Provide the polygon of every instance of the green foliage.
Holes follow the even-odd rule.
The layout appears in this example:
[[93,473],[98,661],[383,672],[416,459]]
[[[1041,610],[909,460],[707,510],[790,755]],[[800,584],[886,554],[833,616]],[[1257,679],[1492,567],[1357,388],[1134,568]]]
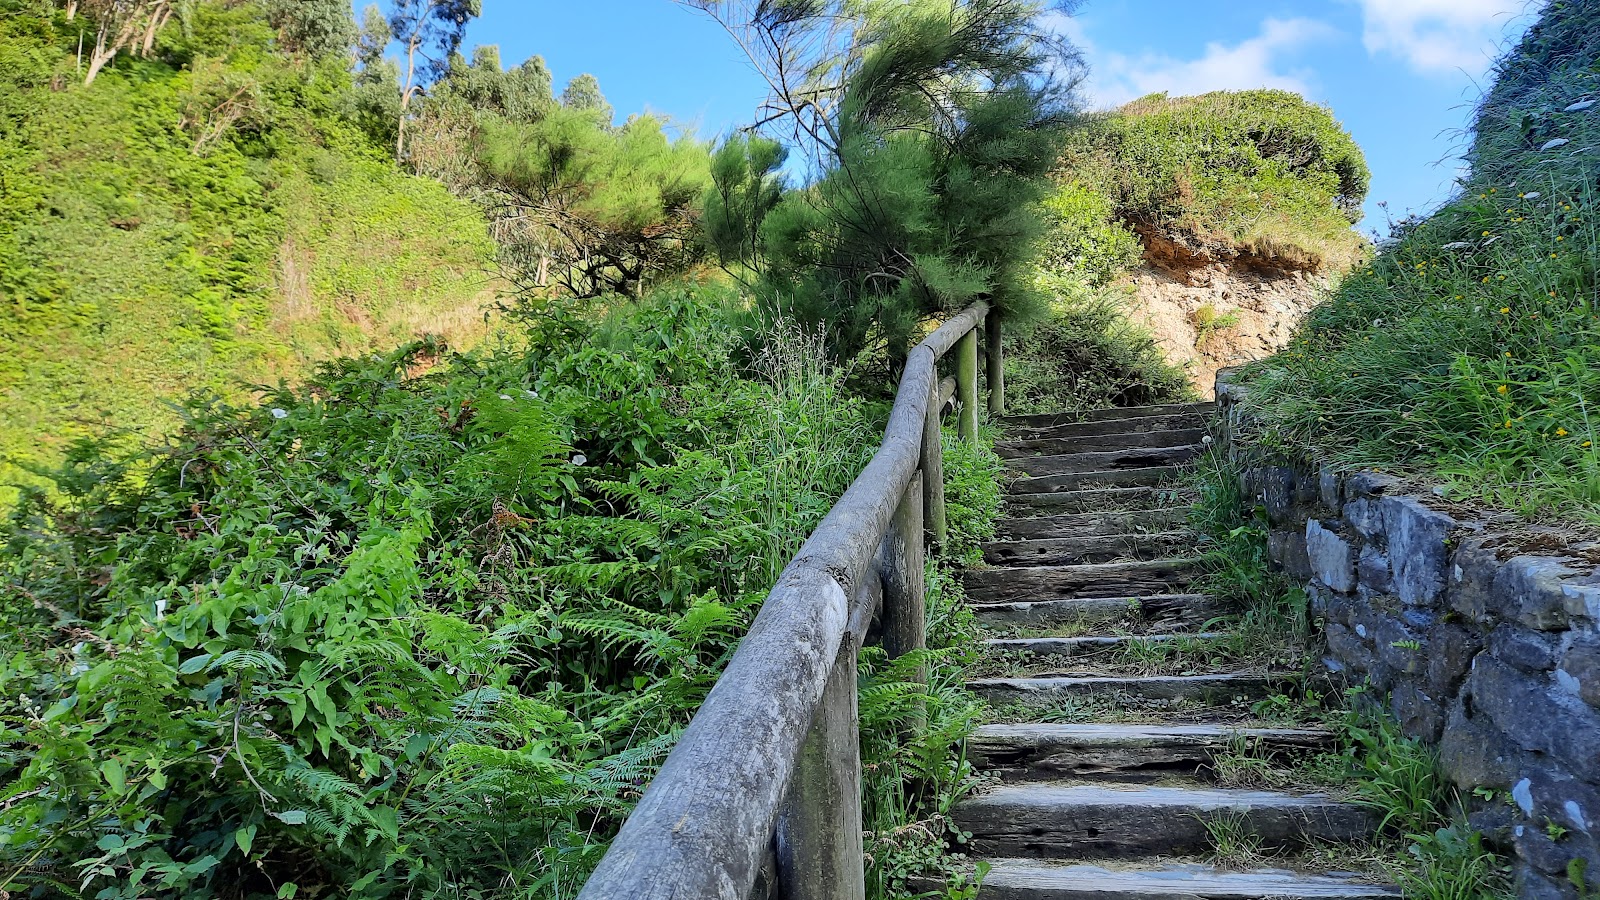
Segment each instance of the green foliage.
[[1500,78],[1478,114],[1469,174],[1459,196],[1424,221],[1401,223],[1377,260],[1348,279],[1329,302],[1316,309],[1289,349],[1248,371],[1251,402],[1273,439],[1315,445],[1350,464],[1423,469],[1444,481],[1453,496],[1472,496],[1540,520],[1561,517],[1600,521],[1600,309],[1600,229],[1600,205],[1591,162],[1581,150],[1600,139],[1600,116],[1566,108],[1594,95],[1599,77],[1587,63],[1600,45],[1600,6],[1587,2],[1551,4],[1523,42],[1500,63]]
[[780,143],[758,135],[740,133],[726,139],[713,153],[711,164],[712,187],[708,189],[702,202],[701,225],[708,243],[725,270],[738,273],[757,269],[764,256],[765,245],[761,238],[760,223],[782,199],[785,186],[781,170],[789,154]]
[[[528,349],[444,358],[434,342],[328,365],[305,389],[268,391],[261,406],[190,405],[185,433],[169,447],[132,457],[83,446],[50,494],[30,494],[5,535],[5,622],[18,637],[0,669],[0,867],[1,889],[104,897],[333,896],[570,897],[727,660],[777,571],[861,466],[877,428],[815,354],[772,358],[745,377],[732,376],[724,291],[690,285],[600,321],[531,333]],[[940,757],[963,717],[952,705],[920,745],[889,752],[948,792],[966,776]],[[862,701],[892,721],[900,700]]]
[[[1041,231],[1034,204],[1043,197],[1059,144],[1065,101],[1050,75],[1055,48],[1043,35],[1040,7],[1026,0],[775,4],[696,1],[767,52],[757,61],[782,88],[769,104],[773,120],[792,125],[821,173],[812,184],[784,195],[760,222],[759,235],[717,243],[761,247],[759,294],[768,317],[782,315],[825,330],[832,353],[847,360],[866,347],[882,347],[894,369],[924,318],[965,307],[981,296],[1008,315],[1024,317],[1036,306],[1027,273],[1027,249]],[[748,175],[741,167],[730,167],[718,191],[730,195]]]
[[293,376],[335,353],[365,351],[435,331],[465,342],[481,332],[482,268],[492,255],[488,237],[473,211],[433,184],[402,175],[348,114],[352,86],[343,62],[297,63],[269,51],[275,38],[257,6],[201,3],[183,28],[163,32],[154,61],[126,60],[108,69],[90,86],[49,90],[51,75],[72,70],[77,30],[57,18],[21,14],[0,18],[0,48],[17,62],[0,70],[0,310],[0,414],[11,426],[0,438],[0,481],[25,479],[24,469],[53,465],[71,441],[107,426],[144,434],[175,421],[163,398],[198,390],[234,393],[237,381]]
[[1245,252],[1282,268],[1343,270],[1364,254],[1364,241],[1348,227],[1358,219],[1371,177],[1360,149],[1327,110],[1282,90],[1254,90],[1175,98],[1154,94],[1095,118],[1074,133],[1063,158],[1063,170],[1074,180],[1107,192],[1120,218],[1150,230],[1187,236],[1199,242]]
[[585,73],[573,78],[564,89],[561,100],[563,106],[569,109],[585,111],[593,114],[604,126],[611,126],[614,116],[614,111],[602,94],[598,80],[592,75]]
[[344,0],[266,0],[265,9],[269,20],[279,31],[280,40],[286,49],[318,59],[348,54],[359,35],[350,4]]

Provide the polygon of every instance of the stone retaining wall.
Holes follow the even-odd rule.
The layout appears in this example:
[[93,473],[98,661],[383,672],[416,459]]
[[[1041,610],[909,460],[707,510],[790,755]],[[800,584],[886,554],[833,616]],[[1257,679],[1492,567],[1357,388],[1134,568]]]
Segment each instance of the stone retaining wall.
[[[1270,519],[1270,552],[1276,564],[1307,583],[1314,614],[1325,623],[1325,667],[1353,684],[1365,684],[1386,701],[1406,732],[1438,746],[1446,773],[1473,802],[1472,822],[1492,845],[1514,857],[1519,895],[1525,898],[1577,898],[1571,872],[1586,861],[1589,898],[1600,884],[1600,551],[1551,529],[1532,528],[1446,503],[1429,493],[1408,493],[1400,480],[1371,472],[1342,474],[1311,460],[1262,462],[1262,456],[1239,444],[1239,391],[1219,376],[1218,393],[1235,458],[1245,463],[1241,486]],[[1473,794],[1479,787],[1495,792],[1492,802]]]

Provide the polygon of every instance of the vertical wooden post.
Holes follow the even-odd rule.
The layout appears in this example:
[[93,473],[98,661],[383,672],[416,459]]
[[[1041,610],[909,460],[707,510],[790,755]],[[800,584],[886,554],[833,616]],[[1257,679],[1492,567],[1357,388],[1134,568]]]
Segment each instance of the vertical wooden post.
[[[924,473],[917,473],[912,479],[901,499],[883,543],[881,561],[884,583],[882,627],[882,643],[889,657],[893,659],[926,647],[924,515]],[[919,667],[917,679],[921,684],[927,681],[926,667]]]
[[929,541],[938,546],[943,546],[948,536],[943,468],[942,434],[940,409],[942,405],[941,389],[936,384],[932,391],[928,413],[925,419],[919,467],[923,504],[923,512]]
[[987,315],[985,326],[986,352],[986,372],[989,392],[988,397],[988,410],[991,417],[995,418],[1004,415],[1005,409],[1002,333],[998,310],[991,309]]
[[977,386],[978,374],[978,341],[976,328],[961,338],[958,345],[957,374],[957,392],[961,406],[959,416],[959,434],[962,439],[975,444],[977,440],[978,414],[977,408],[978,396]]
[[781,894],[787,900],[865,900],[864,863],[862,837],[861,778],[858,731],[857,650],[853,637],[845,636],[794,769],[777,826],[777,856]]

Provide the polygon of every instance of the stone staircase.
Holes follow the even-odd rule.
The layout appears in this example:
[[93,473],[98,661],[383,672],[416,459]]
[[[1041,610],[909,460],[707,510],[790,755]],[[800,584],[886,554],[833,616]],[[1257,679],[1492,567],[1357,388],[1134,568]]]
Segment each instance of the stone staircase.
[[1230,867],[1218,849],[1218,833],[1246,834],[1256,847],[1278,851],[1371,838],[1376,822],[1367,809],[1320,794],[1227,788],[1214,778],[1214,760],[1247,740],[1258,754],[1305,753],[1327,746],[1328,734],[1312,729],[1260,727],[1250,721],[1250,702],[1297,688],[1294,676],[1274,671],[1182,671],[1178,674],[1106,673],[1131,652],[1191,648],[1226,639],[1228,609],[1197,590],[1196,538],[1185,526],[1189,500],[1176,482],[1184,464],[1203,452],[1210,404],[1190,404],[1008,419],[1000,453],[1014,474],[997,542],[983,548],[989,567],[966,573],[967,593],[985,630],[994,676],[975,678],[968,684],[1007,724],[983,725],[967,744],[968,757],[999,784],[961,803],[954,812],[958,826],[972,834],[968,852],[992,865],[979,896],[985,900],[1143,900],[1159,898],[1337,898],[1341,900],[1393,900],[1399,891],[1356,874]]

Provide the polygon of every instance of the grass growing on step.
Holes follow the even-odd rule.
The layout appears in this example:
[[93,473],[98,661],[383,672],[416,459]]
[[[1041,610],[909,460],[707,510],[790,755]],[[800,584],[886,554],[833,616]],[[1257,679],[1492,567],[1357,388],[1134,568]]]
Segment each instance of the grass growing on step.
[[1219,867],[1250,868],[1260,865],[1266,856],[1262,838],[1254,829],[1247,813],[1242,810],[1230,810],[1196,816],[1207,832],[1207,838],[1212,848],[1211,864]]

